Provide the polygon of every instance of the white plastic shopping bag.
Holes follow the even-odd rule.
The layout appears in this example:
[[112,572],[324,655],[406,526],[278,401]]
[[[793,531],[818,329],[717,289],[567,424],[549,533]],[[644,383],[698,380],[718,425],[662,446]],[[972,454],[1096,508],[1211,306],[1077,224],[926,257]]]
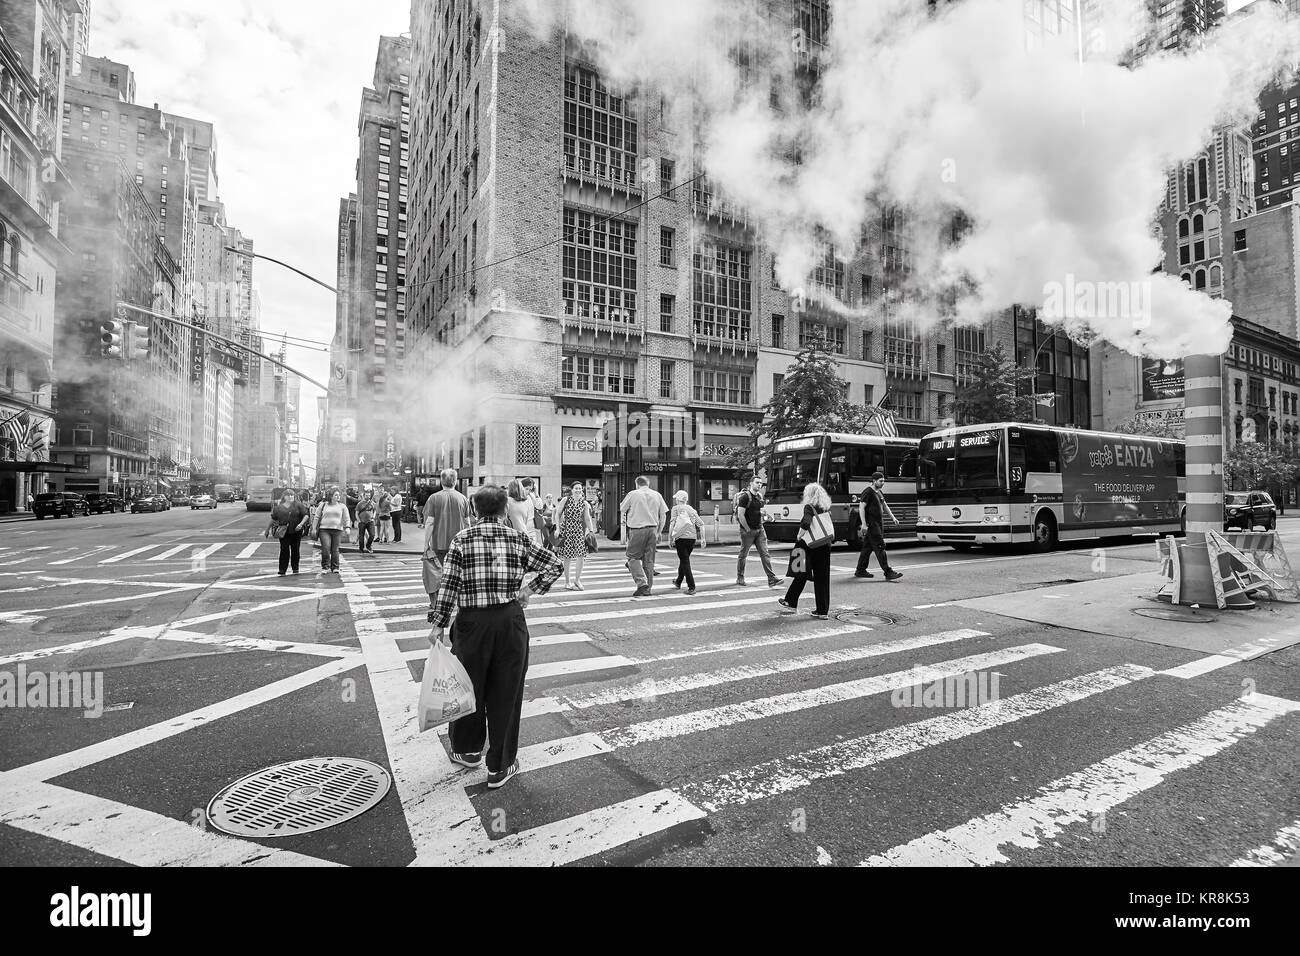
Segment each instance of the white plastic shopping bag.
[[467,671],[451,650],[440,642],[435,642],[430,650],[423,676],[418,704],[419,731],[423,732],[474,712],[477,706],[472,684]]

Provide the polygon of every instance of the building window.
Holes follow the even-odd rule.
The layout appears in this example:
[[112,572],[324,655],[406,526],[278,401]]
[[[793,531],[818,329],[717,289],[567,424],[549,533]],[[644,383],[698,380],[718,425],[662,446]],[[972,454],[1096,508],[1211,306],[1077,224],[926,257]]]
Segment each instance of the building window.
[[675,267],[676,263],[675,254],[675,230],[671,228],[660,227],[660,245],[659,262],[661,266]]
[[561,364],[561,388],[588,392],[632,395],[635,391],[635,361],[577,354],[564,353]]
[[869,406],[872,405],[874,397],[874,386],[868,383],[863,385],[864,391],[864,404]]
[[834,247],[827,247],[823,258],[813,270],[812,283],[828,292],[837,299],[844,282],[844,263],[836,258]]
[[540,425],[532,425],[518,424],[516,438],[516,460],[518,464],[527,464],[540,465]]
[[771,347],[776,348],[784,348],[784,316],[779,314],[773,314],[771,321]]
[[925,421],[923,397],[923,392],[899,391],[894,394],[892,402],[893,410],[898,418],[907,421]]
[[667,159],[661,159],[659,165],[660,191],[671,196],[672,188],[675,182],[675,163]]
[[623,98],[613,95],[601,82],[593,71],[571,64],[566,71],[564,114],[564,148],[566,168],[580,174],[627,185],[636,185],[637,123]]
[[945,373],[945,355],[946,349],[944,345],[938,345],[936,348],[936,372],[941,373]]
[[781,387],[784,380],[784,374],[778,373],[773,373],[773,393],[774,395],[780,392]]
[[804,348],[816,341],[821,340],[827,349],[838,354],[845,354],[845,329],[841,326],[828,326],[824,324],[801,319],[799,331],[799,348]]
[[579,210],[564,209],[563,277],[562,292],[566,315],[630,323],[636,322],[636,227],[634,223],[617,219],[607,220]]
[[865,330],[861,332],[861,358],[865,361],[870,361],[872,357],[873,333],[869,330]]
[[704,368],[696,368],[694,372],[694,397],[696,401],[748,406],[751,402],[751,376],[743,373],[732,373]]
[[751,306],[750,251],[733,247],[703,243],[693,256],[692,290],[693,304],[693,326],[696,335],[750,341],[751,323]]
[[954,328],[955,374],[959,380],[966,380],[973,376],[976,367],[985,350],[985,333],[983,328]]
[[1234,252],[1247,251],[1246,230],[1242,229],[1234,231]]
[[660,294],[660,332],[673,332],[675,313],[675,295]]
[[673,391],[675,362],[662,359],[660,363],[660,374],[659,397],[670,399],[674,397]]
[[915,323],[910,321],[886,320],[884,330],[884,364],[918,369],[923,365],[921,360],[923,345],[921,337]]
[[479,430],[478,443],[478,466],[484,466],[486,458],[486,426],[481,426]]

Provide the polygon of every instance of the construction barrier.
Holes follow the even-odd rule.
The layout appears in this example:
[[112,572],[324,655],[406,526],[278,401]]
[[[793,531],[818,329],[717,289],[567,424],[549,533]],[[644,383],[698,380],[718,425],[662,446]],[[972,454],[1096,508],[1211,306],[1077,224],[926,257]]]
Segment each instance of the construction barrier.
[[1300,589],[1278,534],[1271,532],[1224,533],[1207,532],[1207,541],[1215,580],[1216,594],[1225,600],[1238,593],[1245,594],[1262,590],[1271,601],[1300,602]]

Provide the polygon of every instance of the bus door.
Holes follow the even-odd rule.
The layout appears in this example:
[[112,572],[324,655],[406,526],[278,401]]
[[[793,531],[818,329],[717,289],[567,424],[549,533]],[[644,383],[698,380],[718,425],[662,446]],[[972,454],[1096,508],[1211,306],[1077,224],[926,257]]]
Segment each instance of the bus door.
[[1036,513],[1044,504],[1050,505],[1059,522],[1063,519],[1061,504],[1062,496],[1062,481],[1059,445],[1056,434],[1050,431],[1025,428],[1010,428],[1008,439],[1007,474],[1010,515],[1013,534],[1030,533]]

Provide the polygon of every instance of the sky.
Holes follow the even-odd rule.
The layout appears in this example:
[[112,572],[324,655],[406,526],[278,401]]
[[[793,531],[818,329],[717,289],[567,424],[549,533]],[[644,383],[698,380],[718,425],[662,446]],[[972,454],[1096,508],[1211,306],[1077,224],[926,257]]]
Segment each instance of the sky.
[[[356,188],[357,120],[363,87],[371,85],[379,37],[409,31],[409,0],[220,0],[93,0],[89,53],[128,64],[135,74],[137,103],[215,123],[219,190],[230,223],[255,242],[255,252],[282,260],[330,284],[335,284],[338,201]],[[329,342],[335,325],[334,295],[275,264],[256,259],[253,280],[260,296],[262,329]],[[322,391],[304,381],[300,414],[301,454],[305,464],[315,466],[316,398]],[[287,363],[320,381],[327,381],[329,353],[289,346]]]

